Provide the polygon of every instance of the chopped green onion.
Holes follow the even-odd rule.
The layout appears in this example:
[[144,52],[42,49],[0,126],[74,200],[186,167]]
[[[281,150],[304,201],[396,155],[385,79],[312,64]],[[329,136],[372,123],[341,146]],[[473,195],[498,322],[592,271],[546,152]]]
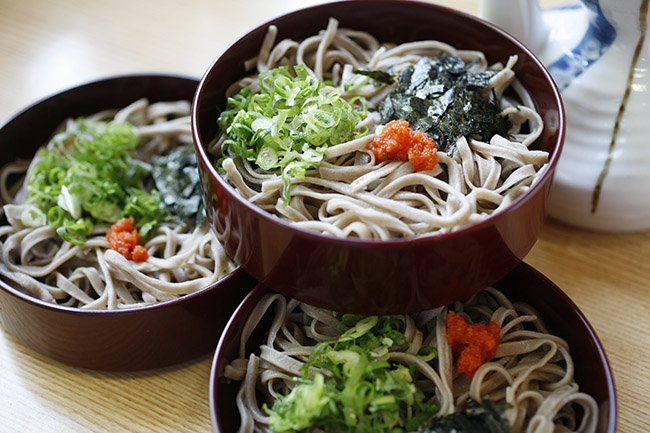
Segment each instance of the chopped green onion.
[[218,125],[228,136],[223,145],[230,155],[244,157],[266,171],[278,171],[284,181],[283,198],[286,205],[289,201],[292,180],[304,177],[307,171],[319,165],[328,147],[367,133],[365,129],[357,129],[358,123],[365,117],[367,109],[365,100],[359,97],[347,102],[337,90],[326,90],[323,82],[309,74],[303,65],[296,65],[294,69],[296,76],[291,75],[287,66],[260,73],[258,77],[260,92],[253,94],[248,87],[228,99],[226,109],[218,118]]
[[77,245],[81,245],[85,243],[87,234],[91,232],[93,228],[92,222],[88,219],[81,219],[76,222],[65,226],[61,226],[56,229],[57,234],[64,240],[73,244]]
[[41,210],[36,207],[29,207],[22,212],[21,219],[22,223],[27,227],[39,227],[44,226],[47,222],[47,216]]
[[[57,232],[63,240],[76,244],[83,244],[94,225],[114,222],[124,216],[133,217],[138,228],[146,227],[150,231],[158,222],[169,219],[169,213],[163,206],[157,193],[149,194],[139,187],[147,181],[150,174],[144,166],[134,161],[133,154],[140,138],[136,128],[126,123],[100,122],[78,119],[74,130],[58,134],[52,140],[49,147],[40,149],[28,181],[28,203],[33,203],[46,218],[47,223],[57,228]],[[30,207],[21,217],[26,221],[35,225],[39,215]]]
[[418,354],[418,355],[422,360],[426,362],[430,361],[436,357],[437,357],[438,353],[436,348],[429,346],[423,346],[420,350]]
[[64,183],[61,187],[61,191],[57,199],[58,206],[62,208],[69,213],[72,217],[76,219],[81,216],[81,206],[80,201],[78,197],[71,194]]
[[[303,369],[303,377],[296,378],[297,384],[289,394],[279,397],[272,408],[264,407],[269,415],[269,425],[272,432],[323,431],[359,432],[413,432],[427,426],[439,409],[435,404],[426,403],[424,393],[416,388],[410,367],[401,364],[389,362],[387,356],[389,347],[384,344],[389,341],[403,346],[406,341],[404,334],[405,321],[402,316],[365,316],[347,314],[342,316],[341,324],[349,328],[335,341],[320,343],[314,349]],[[431,360],[435,354],[435,348],[420,350]]]

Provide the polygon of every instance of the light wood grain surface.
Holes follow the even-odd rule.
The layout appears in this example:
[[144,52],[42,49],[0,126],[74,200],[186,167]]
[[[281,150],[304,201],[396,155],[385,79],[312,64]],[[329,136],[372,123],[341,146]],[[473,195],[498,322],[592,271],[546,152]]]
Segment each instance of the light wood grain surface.
[[[68,87],[110,75],[135,72],[170,72],[199,77],[219,52],[253,26],[299,6],[320,3],[314,0],[144,0],[140,1],[122,0],[86,1],[80,0],[0,0],[0,122],[37,100]],[[108,374],[76,369],[54,362],[28,349],[2,329],[0,333],[0,432],[211,432],[208,402],[208,386],[211,358],[207,356],[189,363],[161,370],[136,373]],[[619,403],[619,432],[650,432],[650,373],[647,368],[650,354],[650,232],[620,235],[585,232],[548,220],[538,242],[525,260],[560,286],[578,305],[594,327],[604,346],[614,371]],[[472,13],[478,13],[479,0],[449,1],[438,2]],[[542,3],[547,6],[560,2],[548,0]]]

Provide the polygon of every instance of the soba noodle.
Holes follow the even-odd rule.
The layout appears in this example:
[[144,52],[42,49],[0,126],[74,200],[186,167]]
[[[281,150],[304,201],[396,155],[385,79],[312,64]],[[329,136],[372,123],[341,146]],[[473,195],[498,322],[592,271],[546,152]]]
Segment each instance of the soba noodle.
[[[307,70],[322,81],[330,83],[347,99],[360,96],[368,100],[369,114],[358,126],[368,127],[370,133],[363,137],[329,147],[321,164],[302,178],[292,178],[291,199],[287,206],[282,199],[282,180],[280,175],[260,168],[241,157],[227,158],[222,163],[225,177],[242,196],[264,209],[300,227],[340,237],[354,236],[369,239],[382,239],[440,234],[479,221],[506,207],[529,189],[543,173],[548,159],[548,152],[529,148],[542,134],[544,124],[525,88],[518,82],[513,71],[518,57],[512,56],[506,64],[489,65],[483,53],[476,51],[460,50],[439,41],[420,41],[393,45],[381,44],[367,33],[338,27],[338,21],[331,19],[327,29],[302,41],[282,40],[276,43],[277,29],[271,25],[258,55],[247,64],[257,72],[233,84],[226,94],[231,96],[247,85],[253,93],[258,92],[257,74],[284,65],[306,65]],[[454,152],[438,151],[438,164],[433,170],[416,172],[409,162],[395,161],[376,163],[374,154],[366,148],[380,122],[380,115],[375,110],[396,85],[379,85],[368,78],[354,73],[355,70],[388,70],[395,75],[423,57],[433,57],[442,54],[458,56],[468,63],[474,62],[471,71],[499,71],[491,78],[487,90],[509,118],[513,126],[507,137],[495,135],[487,143],[473,138],[458,137]],[[228,156],[228,148],[223,146],[227,134],[221,133],[210,145],[208,151],[217,157]]]
[[[526,304],[510,302],[502,293],[492,287],[449,307],[470,323],[495,321],[501,329],[499,345],[495,357],[479,367],[471,380],[457,372],[446,334],[447,307],[423,312],[404,317],[405,328],[403,332],[409,343],[405,348],[393,348],[383,357],[391,362],[415,367],[413,381],[425,394],[426,398],[440,407],[436,416],[442,417],[462,409],[467,403],[468,397],[479,403],[484,399],[508,404],[505,415],[514,433],[522,432],[533,433],[569,431],[585,433],[596,431],[598,416],[598,407],[594,399],[580,390],[574,379],[574,365],[567,343],[561,338],[551,334],[533,309]],[[336,313],[316,308],[277,294],[267,294],[256,306],[244,325],[239,347],[239,357],[225,368],[224,377],[242,382],[236,400],[241,416],[240,432],[269,432],[269,416],[261,407],[265,403],[271,408],[278,395],[287,395],[296,384],[295,377],[301,377],[301,369],[318,343],[335,340],[347,329]],[[246,353],[246,344],[266,313],[273,318],[258,353]],[[414,354],[423,346],[435,347],[439,356],[426,362]]]
[[[16,162],[5,167],[1,172],[0,193],[4,206],[2,211],[8,223],[0,228],[0,275],[16,284],[30,295],[42,300],[67,306],[91,309],[113,309],[130,308],[174,299],[206,287],[232,271],[236,267],[205,222],[199,226],[172,221],[160,223],[155,233],[145,244],[150,257],[144,262],[131,262],[110,247],[106,238],[107,225],[96,225],[83,245],[74,245],[61,239],[52,226],[26,227],[21,220],[27,193],[26,186],[30,162]],[[136,152],[142,164],[146,164],[152,155],[164,153],[178,146],[192,144],[189,113],[190,101],[182,101],[150,103],[145,99],[141,99],[120,110],[105,111],[86,118],[92,121],[105,121],[126,122],[136,126],[141,137]],[[10,176],[24,175],[24,181],[8,183]],[[63,130],[74,128],[75,120],[68,120]]]

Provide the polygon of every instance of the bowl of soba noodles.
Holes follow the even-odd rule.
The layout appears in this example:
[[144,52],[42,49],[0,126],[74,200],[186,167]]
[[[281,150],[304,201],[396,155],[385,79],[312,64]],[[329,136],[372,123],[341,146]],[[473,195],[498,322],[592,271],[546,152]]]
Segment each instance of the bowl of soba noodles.
[[608,360],[596,333],[579,309],[561,289],[523,261],[498,282],[469,297],[441,307],[410,314],[366,315],[333,312],[289,298],[260,284],[243,301],[224,330],[213,360],[210,385],[210,408],[214,432],[292,431],[345,432],[520,433],[560,432],[615,433],[617,410],[615,387]]
[[213,351],[226,321],[256,281],[232,261],[205,221],[189,119],[192,99],[198,79],[164,74],[137,74],[111,77],[73,87],[35,103],[5,122],[0,128],[2,220],[0,227],[0,318],[4,329],[33,351],[65,364],[90,369],[120,371],[152,369],[188,361]]
[[547,195],[564,139],[564,115],[560,94],[544,66],[525,46],[497,27],[469,15],[442,6],[421,2],[355,0],[318,5],[292,12],[260,25],[219,54],[200,81],[193,103],[192,124],[208,218],[232,259],[259,281],[276,291],[309,304],[338,311],[374,314],[416,312],[461,300],[497,281],[517,265],[535,244],[547,213]]

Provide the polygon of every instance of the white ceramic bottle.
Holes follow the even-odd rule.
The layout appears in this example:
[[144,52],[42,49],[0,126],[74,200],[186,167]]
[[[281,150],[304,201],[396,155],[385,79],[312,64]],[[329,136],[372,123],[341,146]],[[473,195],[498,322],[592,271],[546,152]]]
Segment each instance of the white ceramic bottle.
[[[543,11],[525,33],[517,34],[517,29],[502,17],[498,23],[494,9],[504,10],[504,0],[483,0],[482,13],[485,18],[508,30],[531,48],[546,65],[561,91],[567,118],[566,139],[551,192],[550,216],[576,226],[594,230],[616,232],[650,230],[650,92],[650,35],[646,35],[649,0],[584,0],[578,5]],[[523,10],[539,8],[535,1],[516,1]],[[541,44],[539,33],[545,31],[548,39]]]

